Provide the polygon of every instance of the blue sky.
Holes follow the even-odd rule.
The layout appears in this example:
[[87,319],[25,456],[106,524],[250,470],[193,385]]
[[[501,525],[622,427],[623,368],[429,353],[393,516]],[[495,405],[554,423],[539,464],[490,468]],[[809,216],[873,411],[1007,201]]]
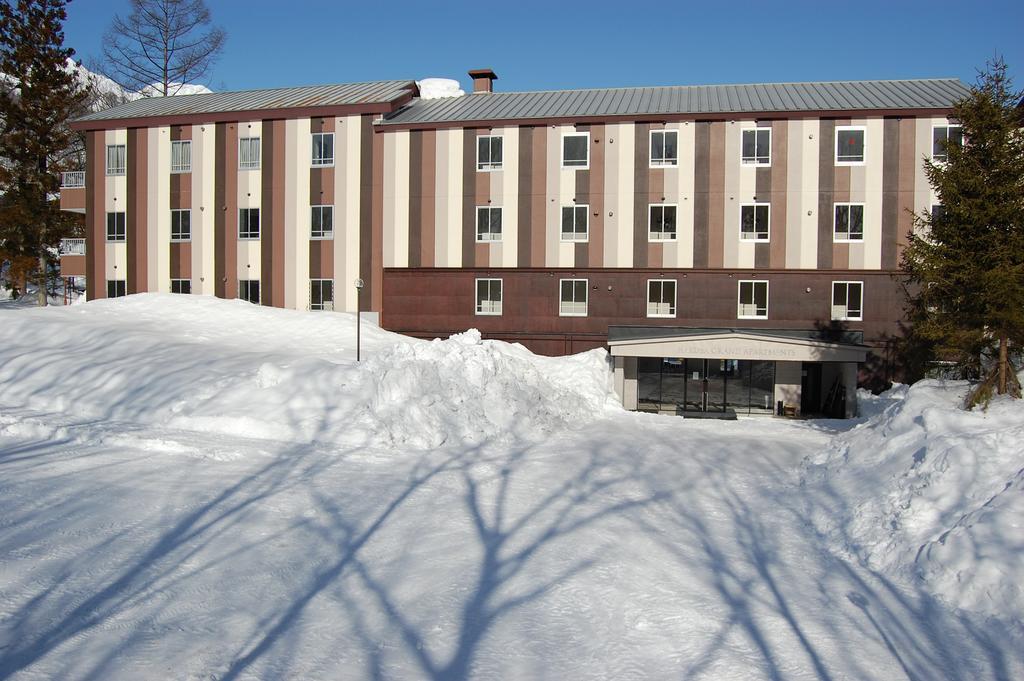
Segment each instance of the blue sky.
[[[215,21],[226,28],[230,38],[209,82],[215,90],[239,89],[436,76],[458,78],[469,88],[468,69],[490,67],[498,74],[497,90],[822,80],[957,77],[970,83],[987,59],[1000,52],[1020,86],[1024,86],[1024,1],[960,2],[894,0],[845,3],[772,0],[721,2],[618,0],[466,2],[363,2],[296,0],[207,0]],[[127,12],[128,0],[73,0],[65,27],[66,41],[83,59],[99,56],[102,33],[115,12]]]

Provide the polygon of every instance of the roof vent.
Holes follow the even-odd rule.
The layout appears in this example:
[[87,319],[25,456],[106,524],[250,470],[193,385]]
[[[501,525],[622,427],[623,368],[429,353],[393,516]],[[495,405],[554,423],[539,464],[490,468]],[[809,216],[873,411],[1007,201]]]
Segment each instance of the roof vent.
[[493,92],[493,81],[497,79],[496,74],[490,69],[475,69],[468,72],[473,80],[473,90],[474,94],[481,93],[489,93]]

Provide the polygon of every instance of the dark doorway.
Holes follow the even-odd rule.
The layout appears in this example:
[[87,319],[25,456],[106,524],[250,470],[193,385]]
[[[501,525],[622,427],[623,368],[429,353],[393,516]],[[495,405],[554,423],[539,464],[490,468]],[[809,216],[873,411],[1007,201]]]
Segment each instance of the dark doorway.
[[685,359],[686,375],[685,386],[686,390],[685,409],[689,411],[716,412],[724,412],[726,408],[726,388],[724,364],[726,360],[690,359]]
[[822,368],[821,363],[803,362],[802,367],[801,392],[801,413],[807,415],[820,413],[822,403],[821,398]]

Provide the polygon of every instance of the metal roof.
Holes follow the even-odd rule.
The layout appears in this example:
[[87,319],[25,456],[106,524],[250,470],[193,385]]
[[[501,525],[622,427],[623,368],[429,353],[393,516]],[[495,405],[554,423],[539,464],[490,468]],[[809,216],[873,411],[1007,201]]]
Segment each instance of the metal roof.
[[403,125],[526,119],[541,119],[686,114],[750,113],[911,109],[947,109],[970,91],[959,79],[928,79],[923,80],[854,81],[728,85],[650,87],[475,94],[458,97],[425,100],[417,99],[385,117],[381,125]]
[[307,107],[389,103],[407,95],[416,88],[414,81],[408,80],[385,81],[226,92],[143,98],[84,116],[76,120],[83,122],[134,118],[232,112]]
[[829,328],[809,330],[797,329],[729,328],[712,328],[665,326],[617,326],[609,325],[608,330],[608,339],[610,343],[665,338],[700,337],[712,335],[739,334],[758,336],[769,338],[789,338],[855,345],[863,345],[863,332]]

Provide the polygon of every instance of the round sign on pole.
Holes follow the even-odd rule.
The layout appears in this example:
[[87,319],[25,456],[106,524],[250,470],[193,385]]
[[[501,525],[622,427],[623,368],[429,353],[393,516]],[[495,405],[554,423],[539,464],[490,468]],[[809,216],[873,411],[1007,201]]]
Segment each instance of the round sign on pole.
[[359,278],[357,278],[354,283],[355,287],[355,288],[360,289],[364,287],[364,283],[363,279]]

